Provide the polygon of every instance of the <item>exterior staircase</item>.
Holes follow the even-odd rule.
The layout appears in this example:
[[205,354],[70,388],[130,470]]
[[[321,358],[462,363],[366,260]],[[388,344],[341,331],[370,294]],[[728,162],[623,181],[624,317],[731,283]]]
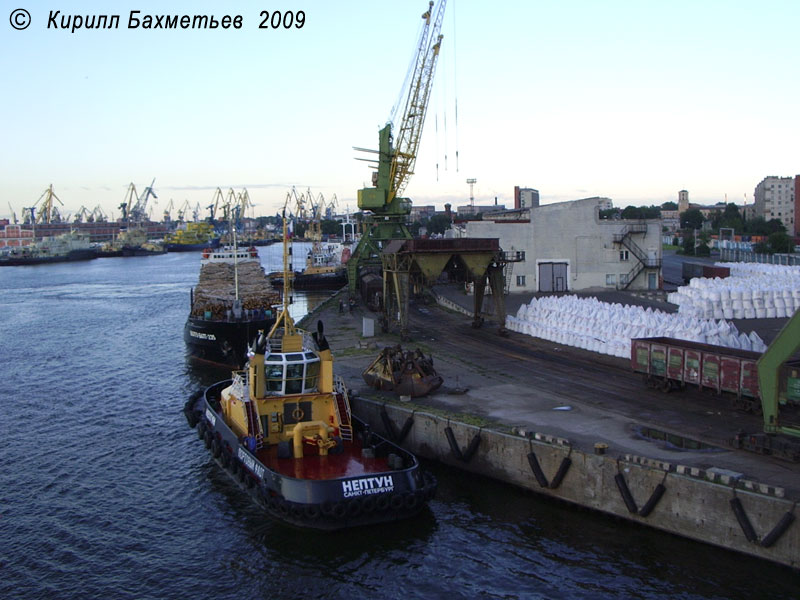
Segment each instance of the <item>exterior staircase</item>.
[[335,380],[334,387],[335,407],[337,420],[340,424],[340,435],[343,441],[351,441],[353,438],[353,432],[349,400],[346,387],[342,378],[338,375]]
[[618,283],[617,289],[627,289],[643,269],[661,269],[661,259],[648,257],[646,252],[633,240],[632,235],[637,234],[647,234],[647,223],[633,223],[627,225],[618,233],[613,234],[613,242],[626,248],[634,256],[636,260],[633,266],[626,276],[625,281]]

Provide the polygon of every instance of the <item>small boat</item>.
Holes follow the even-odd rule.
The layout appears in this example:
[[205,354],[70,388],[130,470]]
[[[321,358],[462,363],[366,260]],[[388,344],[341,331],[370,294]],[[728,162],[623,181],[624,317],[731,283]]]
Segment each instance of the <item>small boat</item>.
[[233,369],[240,369],[247,363],[247,350],[260,330],[266,330],[274,324],[277,312],[274,307],[279,303],[280,296],[273,288],[263,269],[256,248],[238,248],[234,240],[234,246],[203,250],[198,285],[190,291],[190,312],[184,327],[184,339],[190,359]]
[[[413,454],[374,432],[351,412],[348,392],[341,378],[334,378],[333,357],[320,323],[312,336],[295,327],[285,301],[280,315],[268,334],[262,333],[250,349],[248,367],[190,397],[184,407],[184,413],[217,462],[255,499],[270,516],[296,526],[325,530],[380,523],[410,517],[420,512],[435,494],[437,483],[433,475],[423,470]],[[284,244],[284,300],[290,298],[290,280],[285,239]]]

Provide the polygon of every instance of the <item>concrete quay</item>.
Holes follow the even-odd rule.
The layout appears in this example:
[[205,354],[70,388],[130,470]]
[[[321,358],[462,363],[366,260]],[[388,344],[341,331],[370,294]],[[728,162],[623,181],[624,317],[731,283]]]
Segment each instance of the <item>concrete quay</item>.
[[[727,442],[739,430],[760,432],[761,418],[733,411],[723,399],[694,390],[669,394],[647,389],[626,360],[597,354],[518,334],[502,339],[488,320],[481,329],[473,329],[465,313],[472,299],[454,288],[439,290],[439,300],[447,309],[434,304],[412,306],[409,321],[412,341],[402,344],[407,349],[418,347],[433,357],[436,369],[445,379],[444,387],[431,396],[404,402],[395,395],[376,391],[366,385],[360,375],[383,347],[400,343],[397,335],[361,336],[363,319],[374,317],[369,311],[338,314],[338,299],[332,299],[304,321],[308,330],[321,318],[336,361],[335,369],[351,390],[353,411],[379,432],[390,437],[412,420],[402,444],[422,457],[522,487],[533,492],[692,539],[800,569],[800,525],[793,520],[800,495],[800,465],[732,449]],[[530,297],[508,298],[509,314]],[[633,298],[612,300],[638,304],[649,299]]]

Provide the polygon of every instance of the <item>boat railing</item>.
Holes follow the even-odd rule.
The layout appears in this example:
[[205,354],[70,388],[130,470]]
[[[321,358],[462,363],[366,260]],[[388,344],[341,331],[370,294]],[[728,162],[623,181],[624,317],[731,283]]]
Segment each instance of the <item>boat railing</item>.
[[[275,352],[282,353],[282,341],[284,333],[284,328],[280,328],[267,340],[268,346],[268,354]],[[315,345],[312,337],[310,333],[296,328],[296,333],[302,335],[302,345],[303,351],[313,351]]]
[[232,393],[237,397],[243,399],[249,397],[247,390],[248,390],[248,371],[243,370],[233,372]]
[[351,421],[351,411],[347,389],[342,376],[336,376],[334,383],[334,390],[336,397],[336,402],[334,402],[337,420],[340,424],[340,433],[342,440],[352,441],[353,437],[353,433]]

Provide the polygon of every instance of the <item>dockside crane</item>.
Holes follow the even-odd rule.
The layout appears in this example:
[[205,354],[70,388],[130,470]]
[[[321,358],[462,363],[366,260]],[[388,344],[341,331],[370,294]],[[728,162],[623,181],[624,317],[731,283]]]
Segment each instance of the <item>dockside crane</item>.
[[219,186],[215,191],[213,195],[211,204],[205,207],[209,210],[209,221],[213,223],[216,218],[216,213],[221,202],[224,205],[225,202],[224,195]]
[[415,51],[413,69],[405,95],[404,111],[396,129],[396,141],[391,120],[379,132],[379,151],[356,148],[356,150],[377,154],[377,169],[372,175],[372,186],[358,190],[358,207],[371,213],[367,215],[366,230],[347,264],[349,289],[352,296],[358,285],[359,271],[366,266],[380,266],[381,247],[392,239],[412,239],[406,223],[411,211],[411,201],[401,196],[413,173],[422,131],[429,101],[431,88],[442,39],[441,30],[446,0],[441,0],[434,10],[434,2],[430,0],[428,9],[422,16],[424,23]]
[[[54,200],[63,206],[63,203],[58,196],[55,194],[52,183],[42,194],[35,204],[38,213],[35,222],[41,224],[59,223],[62,219],[58,207],[54,204]],[[33,221],[33,211],[31,218]]]
[[170,223],[172,220],[171,215],[171,211],[174,207],[173,199],[170,199],[169,203],[163,212],[163,223]]
[[13,224],[18,224],[18,221],[16,213],[10,203],[8,203],[10,213],[12,216],[13,220]]
[[130,221],[134,223],[140,223],[149,220],[149,214],[147,208],[148,201],[150,197],[157,200],[157,196],[155,193],[153,188],[155,180],[154,178],[149,186],[147,186],[141,196],[136,196],[136,201],[130,211],[128,216]]
[[102,208],[99,204],[92,210],[92,217],[94,221],[98,223],[102,223],[107,222],[107,217],[102,209]]

